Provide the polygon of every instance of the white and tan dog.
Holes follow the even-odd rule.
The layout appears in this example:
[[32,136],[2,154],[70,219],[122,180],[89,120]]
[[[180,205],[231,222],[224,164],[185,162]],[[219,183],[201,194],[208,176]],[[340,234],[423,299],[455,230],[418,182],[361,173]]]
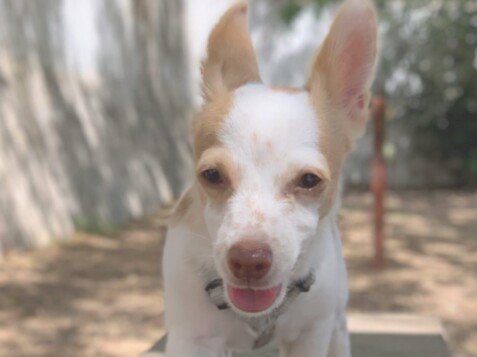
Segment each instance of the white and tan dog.
[[316,57],[307,89],[275,88],[261,84],[256,58],[247,31],[247,4],[236,5],[224,15],[210,36],[207,57],[203,66],[204,104],[194,123],[194,152],[197,177],[178,203],[167,238],[163,259],[168,357],[196,357],[223,356],[232,351],[250,350],[273,342],[279,346],[282,357],[350,356],[349,341],[346,327],[347,279],[336,218],[339,205],[339,179],[344,160],[366,123],[370,86],[374,73],[377,49],[377,27],[375,13],[369,0],[347,0],[334,20],[329,34]]

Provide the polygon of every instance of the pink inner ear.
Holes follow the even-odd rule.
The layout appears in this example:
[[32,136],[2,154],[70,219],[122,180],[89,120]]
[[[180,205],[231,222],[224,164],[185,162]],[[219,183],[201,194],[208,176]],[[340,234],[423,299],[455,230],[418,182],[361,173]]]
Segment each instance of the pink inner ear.
[[376,44],[376,23],[374,22],[373,15],[369,8],[347,8],[340,16],[335,28],[337,32],[334,39],[335,57],[334,67],[340,90],[343,103],[351,112],[364,109],[366,104],[365,102],[368,85],[372,75],[375,60]]
[[365,109],[365,104],[366,106],[365,100],[366,96],[364,92],[365,90],[364,84],[362,88],[356,87],[345,92],[343,98],[343,105],[348,108],[351,114],[356,110],[361,110]]
[[343,99],[346,106],[350,106],[356,105],[358,109],[364,109],[364,99],[368,80],[371,75],[373,59],[372,55],[370,55],[370,44],[367,40],[366,33],[361,35],[362,37],[357,36],[359,33],[358,34],[349,36],[343,49],[342,58],[341,62],[343,66],[341,70],[341,84],[344,88],[344,95]]
[[343,100],[343,106],[347,108],[349,113],[352,120],[356,117],[357,117],[357,111],[359,112],[365,109],[365,94],[352,90],[354,91],[349,91],[345,93]]
[[365,101],[364,94],[363,94],[359,96],[358,99],[357,105],[360,110],[361,108],[361,110],[365,108]]

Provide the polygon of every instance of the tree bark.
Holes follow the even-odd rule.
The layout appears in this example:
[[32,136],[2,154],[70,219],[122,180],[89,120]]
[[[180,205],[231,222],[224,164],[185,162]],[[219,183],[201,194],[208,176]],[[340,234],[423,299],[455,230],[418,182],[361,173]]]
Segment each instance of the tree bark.
[[[182,190],[190,169],[190,154],[187,119],[190,111],[190,86],[184,49],[181,1],[129,0],[87,0],[79,2],[75,0],[0,0],[0,250],[31,248],[54,240],[68,237],[76,229],[104,231],[126,221],[154,211],[162,204],[168,202]],[[80,69],[75,60],[85,56],[81,47],[71,48],[72,39],[68,36],[69,17],[87,3],[90,9],[85,19],[94,21],[96,51],[85,55],[93,60],[92,65]],[[75,31],[82,31],[80,23]]]

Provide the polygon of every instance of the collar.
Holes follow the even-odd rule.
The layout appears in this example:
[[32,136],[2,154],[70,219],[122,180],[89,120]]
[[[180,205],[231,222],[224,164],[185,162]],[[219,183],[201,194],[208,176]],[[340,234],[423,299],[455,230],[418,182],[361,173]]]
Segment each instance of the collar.
[[[295,281],[288,285],[286,295],[281,304],[274,308],[271,312],[266,315],[258,317],[247,317],[236,315],[246,322],[249,328],[249,332],[255,339],[253,346],[254,349],[261,348],[269,343],[273,336],[276,323],[279,316],[283,314],[288,307],[299,294],[308,292],[315,281],[315,275],[314,271],[310,271],[306,276],[301,279]],[[214,305],[220,310],[228,310],[231,308],[226,301],[222,278],[215,278],[206,285],[205,290]]]

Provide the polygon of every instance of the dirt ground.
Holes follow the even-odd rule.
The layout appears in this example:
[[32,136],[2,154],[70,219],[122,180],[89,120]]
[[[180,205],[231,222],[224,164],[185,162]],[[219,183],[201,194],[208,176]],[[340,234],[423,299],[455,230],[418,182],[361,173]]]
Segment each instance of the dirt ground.
[[[162,333],[163,305],[161,296],[159,271],[164,229],[160,219],[153,218],[110,236],[79,234],[72,242],[52,246],[29,254],[10,254],[0,265],[0,356],[136,356],[150,346]],[[341,217],[341,224],[350,280],[351,299],[350,311],[408,312],[436,316],[443,320],[449,342],[455,357],[477,356],[477,193],[462,192],[458,193],[438,191],[396,193],[389,195],[387,202],[387,268],[379,273],[372,268],[371,221],[372,198],[369,194],[347,193]]]

